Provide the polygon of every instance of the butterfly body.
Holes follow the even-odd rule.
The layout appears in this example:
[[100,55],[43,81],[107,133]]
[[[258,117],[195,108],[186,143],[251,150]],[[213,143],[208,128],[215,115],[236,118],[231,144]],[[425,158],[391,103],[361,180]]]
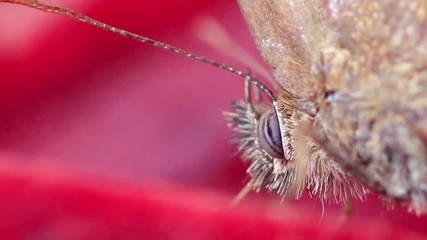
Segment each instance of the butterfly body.
[[[331,176],[339,170],[329,167],[328,162],[338,163],[338,169],[348,175],[345,179],[354,179],[370,189],[379,193],[389,202],[402,202],[418,214],[427,211],[427,165],[426,146],[422,136],[427,127],[423,122],[427,115],[427,20],[426,15],[427,3],[423,1],[276,1],[240,0],[241,8],[262,54],[273,70],[280,92],[287,96],[285,100],[279,98],[278,102],[291,100],[295,110],[299,117],[310,122],[312,131],[308,133],[313,141],[307,139],[308,153],[303,161],[307,161],[306,179],[316,179],[311,170],[314,159],[328,166],[324,174]],[[302,187],[310,189],[309,184]]]

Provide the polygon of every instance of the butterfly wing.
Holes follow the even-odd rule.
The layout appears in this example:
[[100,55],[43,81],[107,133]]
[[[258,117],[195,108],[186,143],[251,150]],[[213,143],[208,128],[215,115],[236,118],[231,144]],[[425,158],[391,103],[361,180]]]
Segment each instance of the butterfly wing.
[[296,99],[306,100],[312,98],[316,91],[316,80],[312,71],[318,63],[321,45],[320,43],[324,41],[324,35],[322,25],[322,20],[318,11],[317,2],[311,1],[247,0],[240,0],[239,2],[244,16],[251,30],[258,47],[265,60],[273,70],[275,78],[283,89],[290,93],[291,96]]

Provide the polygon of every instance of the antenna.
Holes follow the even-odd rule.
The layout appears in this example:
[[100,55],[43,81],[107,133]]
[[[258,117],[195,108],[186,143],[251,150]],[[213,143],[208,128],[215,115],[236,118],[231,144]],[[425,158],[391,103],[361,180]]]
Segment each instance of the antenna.
[[18,4],[37,9],[43,11],[66,16],[113,33],[164,49],[171,51],[176,53],[214,66],[238,75],[244,78],[248,83],[252,83],[261,90],[265,92],[272,102],[276,101],[274,94],[263,84],[258,80],[254,78],[249,74],[241,70],[200,55],[184,50],[162,42],[146,37],[124,30],[117,28],[94,19],[76,11],[52,5],[40,2],[36,0],[0,0],[0,2]]

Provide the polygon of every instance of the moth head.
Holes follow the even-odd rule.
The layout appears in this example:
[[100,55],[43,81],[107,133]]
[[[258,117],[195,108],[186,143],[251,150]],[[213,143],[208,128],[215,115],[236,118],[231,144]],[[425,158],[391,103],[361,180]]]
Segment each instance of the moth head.
[[[258,88],[255,88],[255,100],[253,100],[250,84],[246,85],[246,100],[233,102],[233,112],[224,113],[228,124],[236,133],[234,140],[244,161],[249,164],[247,172],[250,177],[249,184],[256,192],[264,188],[283,196],[289,193],[294,193],[298,199],[304,190],[308,190],[311,196],[319,196],[322,201],[335,202],[344,202],[350,197],[364,199],[367,190],[355,181],[323,150],[322,146],[313,141],[303,129],[315,129],[315,123],[309,120],[298,111],[290,94],[281,89],[276,97],[270,98],[270,102],[263,101]],[[305,121],[311,126],[303,126]]]
[[[275,96],[269,96],[270,103],[264,101],[258,88],[252,89],[251,84],[247,82],[246,87],[246,101],[237,101],[232,104],[234,112],[226,112],[225,116],[229,126],[236,132],[235,141],[238,145],[243,158],[249,165],[247,172],[251,178],[250,183],[253,189],[258,191],[264,187],[279,194],[283,195],[288,192],[295,180],[296,173],[295,169],[294,158],[293,140],[291,131],[293,127],[293,108],[291,104],[282,104],[277,101]],[[251,98],[254,91],[255,93],[255,100]]]

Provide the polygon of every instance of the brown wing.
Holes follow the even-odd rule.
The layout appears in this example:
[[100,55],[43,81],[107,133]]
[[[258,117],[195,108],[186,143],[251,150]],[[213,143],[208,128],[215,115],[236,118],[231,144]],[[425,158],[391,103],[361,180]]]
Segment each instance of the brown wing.
[[[387,98],[396,94],[400,96],[402,91],[418,85],[423,89],[427,87],[424,82],[414,82],[414,72],[424,72],[427,67],[427,2],[422,0],[416,1],[377,1],[365,0],[357,1],[347,0],[341,1],[313,0],[305,1],[283,0],[239,0],[240,6],[261,53],[274,72],[275,77],[279,84],[297,100],[312,100],[324,92],[344,89],[350,92],[358,92],[372,89],[374,95],[378,94],[377,89]],[[414,89],[413,93],[405,94],[410,98],[421,95]],[[398,80],[407,78],[413,79],[411,83]]]
[[321,43],[324,42],[324,35],[322,26],[322,20],[318,11],[317,3],[313,1],[256,0],[239,0],[242,12],[251,30],[260,51],[266,61],[272,67],[276,79],[282,87],[290,93],[293,98],[300,99],[307,99],[313,96],[316,90],[315,82],[313,80],[313,73],[314,65],[319,64]]

